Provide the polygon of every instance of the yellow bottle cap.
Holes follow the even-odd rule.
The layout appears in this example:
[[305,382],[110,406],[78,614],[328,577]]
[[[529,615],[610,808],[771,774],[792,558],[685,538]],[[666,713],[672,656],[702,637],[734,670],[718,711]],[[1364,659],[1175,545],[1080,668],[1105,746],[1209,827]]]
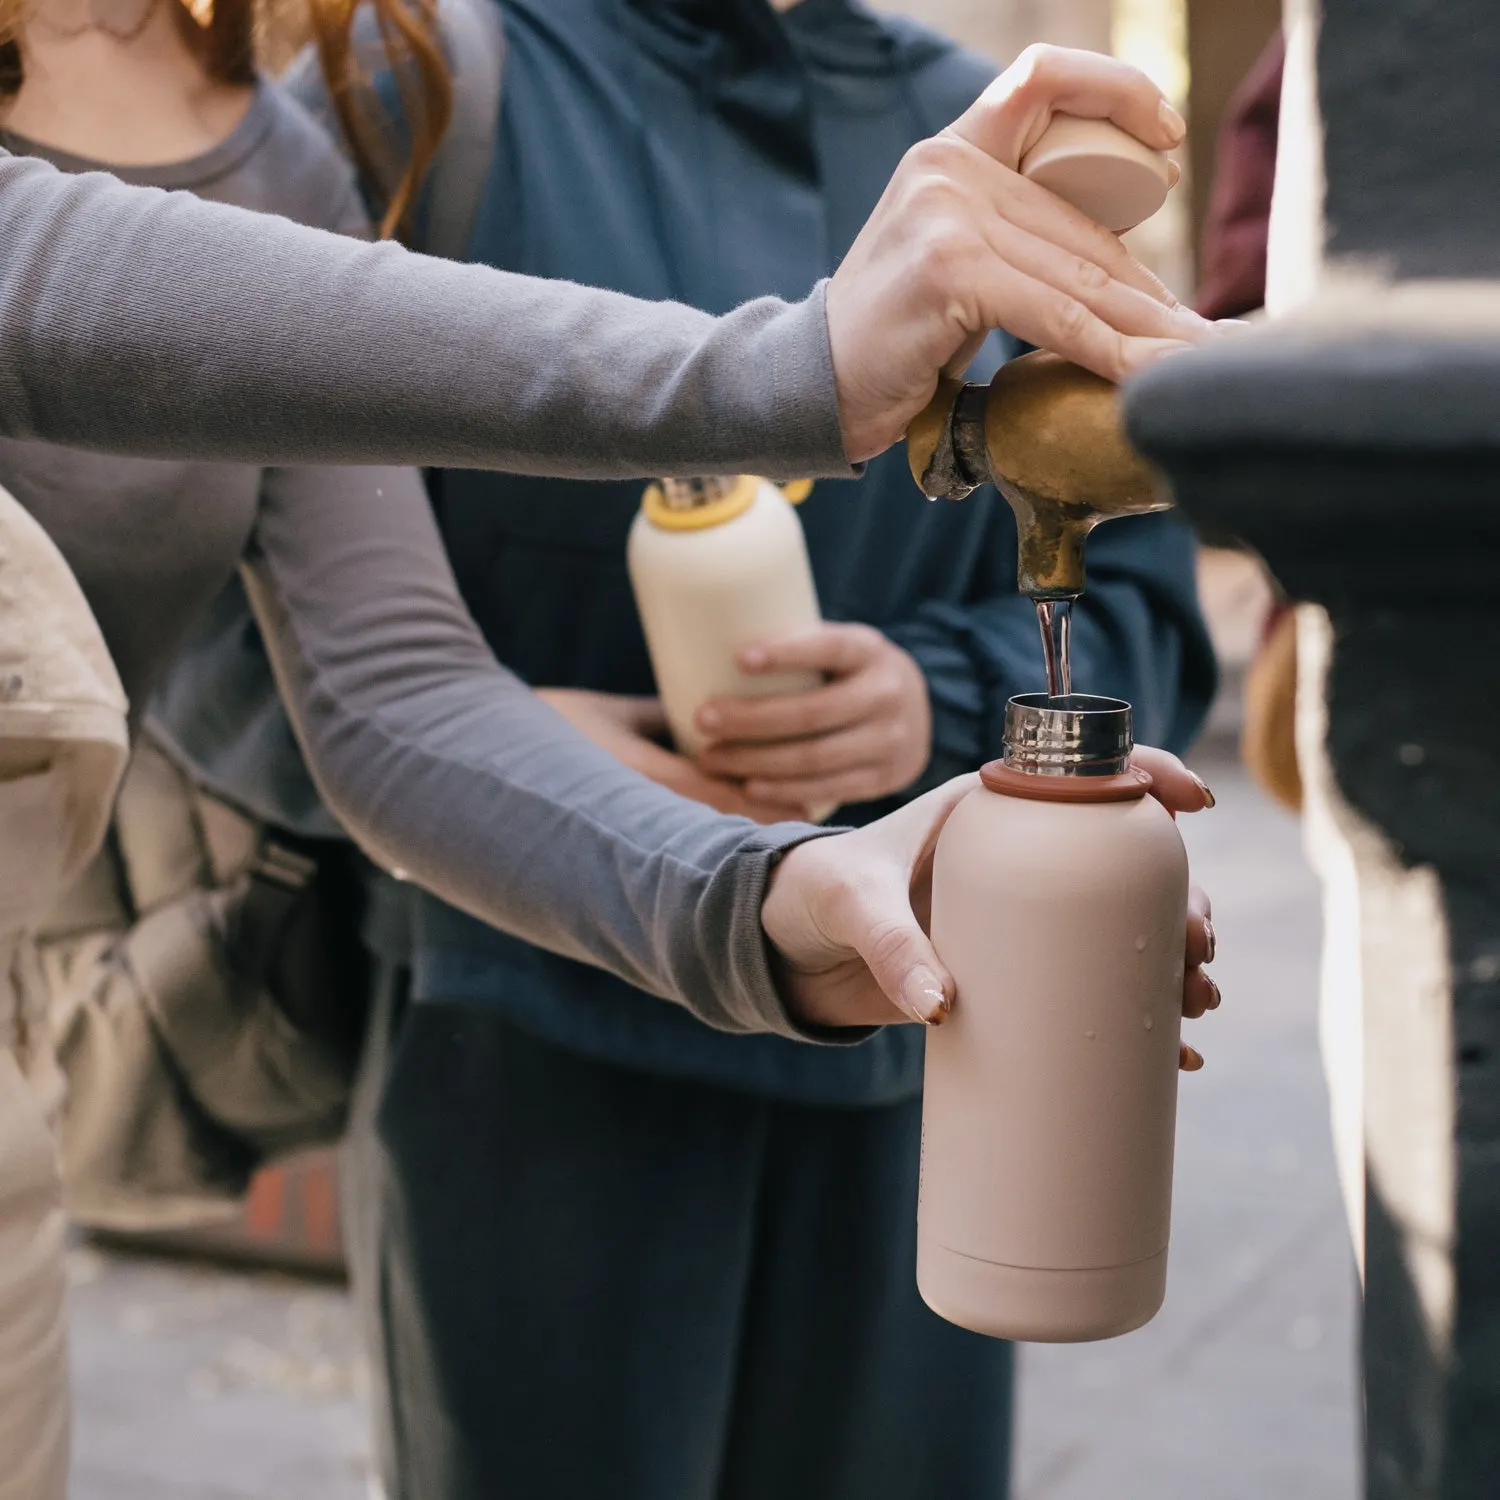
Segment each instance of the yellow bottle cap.
[[[714,480],[717,491],[711,498],[699,498],[686,505],[675,495],[669,499],[666,486],[658,482],[647,487],[642,498],[642,509],[648,520],[662,530],[685,531],[704,529],[727,523],[747,511],[754,502],[761,481],[757,476],[741,475],[725,484]],[[797,480],[779,487],[782,494],[793,506],[802,503],[813,490],[813,480]]]

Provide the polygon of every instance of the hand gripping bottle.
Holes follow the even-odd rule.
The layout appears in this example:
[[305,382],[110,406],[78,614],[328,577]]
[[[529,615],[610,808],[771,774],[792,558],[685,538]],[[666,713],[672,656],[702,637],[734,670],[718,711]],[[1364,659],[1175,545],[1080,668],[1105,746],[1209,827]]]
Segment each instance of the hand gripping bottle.
[[1135,1329],[1152,1318],[1165,1297],[1188,882],[1186,855],[1174,820],[1149,794],[1150,776],[1130,768],[1131,709],[1118,699],[1036,694],[1013,698],[1007,708],[1003,759],[984,767],[981,784],[953,811],[936,848],[932,897],[932,941],[958,983],[954,1012],[927,1040],[918,1247],[918,1290],[935,1312],[971,1330],[1011,1339],[1050,1342],[1102,1339]]
[[[735,665],[735,652],[757,641],[790,638],[816,628],[821,618],[803,531],[791,499],[773,484],[751,475],[719,479],[668,479],[648,488],[628,539],[627,560],[638,609],[664,710],[677,747],[690,757],[699,754],[705,741],[693,722],[697,709],[711,698],[757,696],[805,691],[822,684],[822,674],[812,671],[749,675]],[[800,501],[810,487],[787,488]],[[825,818],[833,809],[814,810]]]

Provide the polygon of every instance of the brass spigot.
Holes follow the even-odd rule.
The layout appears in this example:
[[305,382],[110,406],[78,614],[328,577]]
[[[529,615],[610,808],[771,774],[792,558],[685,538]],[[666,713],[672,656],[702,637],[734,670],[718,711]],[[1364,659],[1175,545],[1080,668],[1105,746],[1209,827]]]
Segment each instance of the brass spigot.
[[1084,545],[1089,532],[1104,519],[1166,510],[1172,502],[1123,433],[1115,385],[1051,353],[1037,351],[1003,365],[987,387],[944,379],[932,402],[907,430],[908,456],[914,478],[927,496],[936,499],[962,499],[981,483],[995,482],[1015,513],[1018,535],[1018,587],[1037,601],[1071,599],[1085,591]]

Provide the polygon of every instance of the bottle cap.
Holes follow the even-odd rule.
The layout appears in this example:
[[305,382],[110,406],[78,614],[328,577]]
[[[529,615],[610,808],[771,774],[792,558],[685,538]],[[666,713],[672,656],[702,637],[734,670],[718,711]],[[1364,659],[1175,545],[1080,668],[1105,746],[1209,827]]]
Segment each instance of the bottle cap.
[[1053,192],[1108,229],[1121,233],[1147,220],[1161,208],[1170,189],[1171,172],[1168,154],[1149,147],[1110,121],[1057,115],[1019,165],[1021,174]]
[[1057,777],[1109,777],[1125,773],[1133,746],[1131,704],[1119,699],[1088,695],[1051,696],[1040,693],[1012,696],[1005,709],[1003,766],[1030,775]]
[[693,478],[665,478],[647,487],[642,498],[642,509],[646,519],[658,528],[667,531],[698,531],[725,524],[750,509],[757,497],[760,482],[752,476],[736,476]]
[[[648,486],[642,496],[642,507],[646,518],[660,529],[671,531],[690,531],[706,529],[733,520],[751,508],[766,481],[752,475],[674,478],[663,478]],[[814,490],[813,480],[795,480],[772,486],[792,507],[802,504]]]
[[662,504],[670,511],[683,512],[713,505],[731,495],[742,483],[742,476],[706,476],[686,478],[669,477],[659,480]]

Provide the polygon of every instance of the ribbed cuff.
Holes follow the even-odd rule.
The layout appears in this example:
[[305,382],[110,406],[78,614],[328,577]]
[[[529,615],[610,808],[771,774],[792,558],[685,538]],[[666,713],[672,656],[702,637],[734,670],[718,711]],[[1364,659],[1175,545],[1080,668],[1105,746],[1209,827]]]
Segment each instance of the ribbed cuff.
[[778,979],[776,953],[762,926],[761,911],[773,869],[789,850],[812,839],[848,831],[840,828],[815,828],[802,824],[772,824],[748,840],[733,861],[734,889],[730,939],[731,985],[721,999],[734,1030],[772,1034],[819,1045],[854,1046],[875,1034],[879,1027],[831,1028],[805,1025],[790,1014]]
[[845,451],[837,398],[837,388],[827,321],[826,280],[819,282],[804,301],[790,305],[756,334],[755,343],[767,346],[754,351],[772,372],[771,435],[778,461],[767,477],[778,480],[827,477],[859,477],[866,466],[849,464]]

